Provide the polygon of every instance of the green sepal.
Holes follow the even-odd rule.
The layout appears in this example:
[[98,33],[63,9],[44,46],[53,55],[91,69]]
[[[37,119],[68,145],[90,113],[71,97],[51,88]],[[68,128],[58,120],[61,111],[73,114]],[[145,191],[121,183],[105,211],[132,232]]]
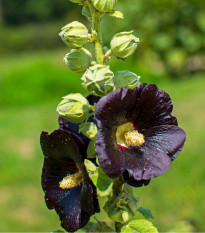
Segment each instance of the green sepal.
[[121,232],[124,233],[129,233],[127,232],[132,233],[132,232],[135,233],[158,233],[158,231],[156,227],[150,222],[147,220],[131,220],[128,224],[122,227]]
[[122,12],[120,11],[116,11],[109,13],[110,16],[122,19],[124,19],[124,16]]
[[141,206],[140,207],[138,210],[138,212],[139,212],[147,219],[152,218],[150,219],[154,219],[154,215],[153,217],[151,210],[147,208],[145,208]]
[[85,160],[84,163],[88,172],[89,176],[93,182],[97,189],[97,194],[102,197],[106,197],[110,195],[112,191],[113,181],[113,180],[104,173],[101,167],[96,167],[91,161],[87,160]]

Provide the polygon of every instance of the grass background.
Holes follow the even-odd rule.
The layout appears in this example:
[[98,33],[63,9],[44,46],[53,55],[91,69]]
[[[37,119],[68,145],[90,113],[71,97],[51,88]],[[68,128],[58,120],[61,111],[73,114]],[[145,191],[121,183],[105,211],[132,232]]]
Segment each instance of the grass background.
[[[40,182],[43,157],[39,143],[39,136],[42,130],[50,132],[57,128],[57,114],[55,110],[57,105],[63,96],[71,92],[79,92],[86,94],[81,85],[80,76],[68,70],[63,63],[63,57],[66,51],[58,50],[53,52],[44,51],[8,56],[0,59],[0,132],[0,205],[0,231],[8,232],[17,231],[23,232],[30,231],[37,232],[52,231],[60,228],[58,218],[54,211],[49,211],[44,202],[44,197]],[[184,148],[180,155],[173,163],[170,170],[164,175],[152,180],[149,186],[136,189],[136,193],[140,196],[142,206],[150,208],[155,216],[153,222],[160,231],[166,232],[170,230],[177,221],[188,219],[193,223],[197,231],[205,231],[205,201],[204,197],[205,191],[204,181],[205,177],[204,153],[205,149],[204,137],[205,127],[205,78],[204,74],[193,75],[189,80],[185,77],[180,80],[172,80],[165,76],[154,76],[149,74],[145,67],[135,64],[130,58],[126,63],[116,60],[112,62],[113,70],[128,69],[142,76],[142,82],[157,83],[159,88],[163,89],[169,93],[173,101],[174,107],[174,115],[178,117],[179,125],[187,132],[187,140]]]

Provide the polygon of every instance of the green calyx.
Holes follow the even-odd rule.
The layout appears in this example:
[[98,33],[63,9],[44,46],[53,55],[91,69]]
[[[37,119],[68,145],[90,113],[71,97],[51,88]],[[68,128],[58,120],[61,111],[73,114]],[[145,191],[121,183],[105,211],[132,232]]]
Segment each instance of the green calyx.
[[75,49],[76,48],[80,48],[84,46],[84,44],[86,44],[88,40],[88,31],[86,27],[81,23],[77,21],[73,21],[75,22],[70,23],[63,27],[59,35],[64,42],[70,47]]
[[112,54],[113,54],[117,57],[123,59],[125,59],[132,55],[135,51],[137,47],[139,40],[140,39],[136,37],[131,33],[134,31],[131,31],[127,32],[122,32],[115,34],[111,41],[110,46],[111,44],[111,48]]
[[91,63],[92,59],[92,57],[91,53],[87,50],[83,48],[79,48],[81,49],[75,49],[71,50],[71,52],[67,54],[66,55],[64,59],[64,60],[67,65],[71,70],[76,72],[78,73],[82,73],[86,71],[89,67]]
[[117,1],[118,0],[92,0],[92,2],[95,8],[99,11],[104,13],[109,12],[113,12],[115,5],[116,7]]
[[140,76],[137,76],[136,74],[126,70],[122,71],[120,71],[116,72],[115,76],[114,77],[114,84],[116,89],[119,88],[126,87],[131,89],[135,88],[135,87],[140,85],[140,80],[139,82]]
[[112,71],[109,68],[109,66],[97,64],[93,66],[92,66],[86,71],[81,79],[83,82],[82,84],[84,88],[92,94],[98,96],[103,96],[112,91],[113,91],[114,85],[113,79],[114,75]]
[[139,206],[139,198],[135,198],[132,191],[132,188],[127,186],[128,185],[124,184],[122,190],[118,194],[113,196],[112,198],[107,201],[104,207],[104,209],[107,213],[110,218],[116,222],[123,224],[128,222],[135,217],[136,211],[138,210]]
[[80,123],[86,120],[89,116],[89,104],[86,98],[84,97],[80,94],[70,94],[66,96],[65,96],[58,106],[57,109],[59,115],[71,122],[74,123]]

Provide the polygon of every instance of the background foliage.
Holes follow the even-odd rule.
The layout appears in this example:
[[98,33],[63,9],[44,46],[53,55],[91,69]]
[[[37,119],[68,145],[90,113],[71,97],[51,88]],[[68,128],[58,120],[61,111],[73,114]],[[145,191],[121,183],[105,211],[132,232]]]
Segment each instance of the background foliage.
[[[140,0],[133,4],[133,0],[121,0],[118,4],[117,9],[122,11],[125,16],[125,20],[112,19],[106,16],[103,29],[106,46],[115,32],[134,29],[136,35],[140,38],[141,42],[139,46],[140,51],[135,58],[148,67],[152,72],[162,74],[168,72],[173,78],[180,77],[182,75],[204,70],[205,59],[204,55],[205,45],[205,2],[202,0],[166,0],[162,1],[156,0],[152,0],[148,1]],[[66,0],[55,0],[51,1],[47,0],[42,1],[26,0],[11,1],[5,0],[1,0],[0,6],[2,11],[1,18],[2,25],[0,28],[0,43],[5,45],[0,50],[0,54],[4,54],[10,52],[16,52],[48,48],[52,49],[63,46],[60,40],[56,35],[63,23],[67,23],[67,19],[71,20],[80,19],[86,23],[86,20],[80,15],[80,8]],[[109,23],[111,19],[112,23]]]
[[[17,0],[0,0],[0,17],[1,21],[0,32],[0,153],[0,231],[19,232],[31,231],[40,232],[45,231],[50,232],[59,228],[58,216],[53,211],[49,211],[45,205],[40,180],[43,157],[39,143],[39,137],[41,130],[50,132],[57,128],[57,114],[55,110],[62,97],[71,92],[79,92],[86,94],[82,87],[79,74],[69,71],[63,61],[63,57],[68,50],[58,37],[59,29],[70,21],[77,19],[87,24],[85,18],[80,17],[80,8],[66,0]],[[164,175],[152,180],[149,186],[142,188],[136,189],[136,194],[140,196],[142,205],[151,209],[155,217],[153,223],[163,232],[171,231],[173,228],[183,232],[184,220],[191,225],[190,231],[200,232],[205,230],[204,217],[205,202],[204,198],[205,190],[204,179],[205,181],[204,156],[205,106],[204,102],[205,96],[204,53],[205,13],[204,0],[171,0],[167,1],[153,0],[146,1],[140,0],[120,0],[117,9],[124,13],[125,20],[119,20],[107,16],[103,22],[104,37],[106,45],[115,32],[135,29],[135,35],[140,37],[141,42],[134,57],[124,62],[113,58],[111,64],[114,71],[126,69],[141,75],[143,82],[155,83],[170,94],[174,104],[174,113],[177,117],[180,125],[187,133],[187,141],[184,149],[169,171]]]

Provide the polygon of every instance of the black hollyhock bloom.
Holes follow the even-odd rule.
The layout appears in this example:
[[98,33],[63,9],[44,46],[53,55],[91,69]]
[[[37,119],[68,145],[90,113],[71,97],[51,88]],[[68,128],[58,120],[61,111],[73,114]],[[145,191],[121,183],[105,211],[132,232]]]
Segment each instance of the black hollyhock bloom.
[[60,218],[62,227],[69,232],[74,232],[83,227],[88,223],[90,216],[99,211],[99,207],[97,198],[96,189],[89,178],[83,163],[83,157],[80,152],[84,150],[84,143],[78,136],[63,130],[57,130],[50,134],[42,132],[40,139],[42,149],[44,156],[44,163],[42,175],[42,186],[45,193],[45,199],[48,209],[55,209]]
[[155,84],[142,84],[134,89],[122,88],[116,90],[100,99],[96,106],[95,113],[95,119],[99,131],[96,140],[96,150],[99,161],[102,168],[107,175],[113,178],[123,175],[127,183],[137,187],[148,184],[151,178],[159,176],[166,172],[169,168],[172,160],[174,160],[182,149],[186,136],[184,131],[177,126],[177,119],[171,115],[173,107],[171,100],[168,94],[162,90],[158,89]]

